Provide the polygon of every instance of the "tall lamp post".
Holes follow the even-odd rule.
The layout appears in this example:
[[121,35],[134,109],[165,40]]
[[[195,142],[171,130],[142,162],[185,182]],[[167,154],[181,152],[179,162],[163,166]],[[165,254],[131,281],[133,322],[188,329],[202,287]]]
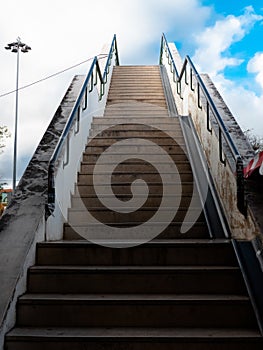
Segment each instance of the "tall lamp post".
[[15,117],[14,138],[14,146],[13,167],[13,193],[14,193],[16,186],[16,175],[17,155],[17,132],[18,112],[18,91],[19,85],[18,87],[19,79],[19,55],[20,51],[24,53],[27,53],[30,49],[31,51],[31,47],[30,47],[24,43],[22,43],[20,37],[18,37],[16,41],[16,42],[9,43],[5,48],[6,49],[17,54],[17,61],[16,82],[16,96]]

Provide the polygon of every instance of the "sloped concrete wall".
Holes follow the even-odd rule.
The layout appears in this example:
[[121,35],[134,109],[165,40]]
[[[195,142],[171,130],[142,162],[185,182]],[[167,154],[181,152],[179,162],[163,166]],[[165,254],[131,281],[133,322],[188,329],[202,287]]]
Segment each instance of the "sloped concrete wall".
[[[204,96],[200,97],[201,108],[199,108],[196,82],[193,78],[193,92],[189,83],[185,84],[184,78],[182,79],[181,92],[181,97],[177,92],[177,88],[166,53],[163,53],[162,61],[166,67],[179,114],[191,117],[193,122],[205,155],[226,217],[231,230],[233,238],[242,239],[252,239],[260,233],[259,226],[249,206],[247,218],[238,211],[236,197],[237,191],[235,171],[235,163],[227,146],[223,143],[224,156],[226,160],[226,165],[220,162],[219,155],[218,128],[216,121],[213,117],[211,119],[212,133],[207,130],[207,105]],[[237,122],[211,80],[208,75],[202,73],[201,77],[232,138],[242,157],[245,165],[254,156],[254,152],[243,133]],[[169,47],[179,74],[180,75],[183,64],[182,59],[175,45],[170,42]]]
[[84,76],[76,76],[73,80],[55,114],[42,139],[25,172],[19,183],[15,195],[0,221],[0,331],[0,350],[3,347],[4,335],[8,329],[12,327],[15,321],[15,306],[17,297],[25,291],[26,285],[26,276],[27,268],[34,263],[36,242],[45,240],[45,207],[47,195],[48,164],[71,111],[84,80]]

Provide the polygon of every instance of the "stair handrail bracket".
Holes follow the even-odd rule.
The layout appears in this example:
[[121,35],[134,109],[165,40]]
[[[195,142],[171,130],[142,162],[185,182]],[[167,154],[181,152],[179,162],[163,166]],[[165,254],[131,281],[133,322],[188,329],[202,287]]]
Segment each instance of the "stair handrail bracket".
[[250,227],[249,239],[258,233],[258,229],[249,212],[246,201],[244,175],[243,176],[244,163],[253,152],[250,146],[245,139],[244,135],[216,88],[207,74],[200,74],[192,61],[188,55],[183,61],[174,43],[168,43],[164,33],[161,39],[160,63],[166,67],[174,97],[179,114],[191,117],[196,130],[206,158],[229,224],[232,229],[232,235],[241,238],[247,238],[244,230],[243,234],[238,233],[238,229],[246,222],[245,225]]
[[[49,162],[48,173],[48,196],[46,208],[47,226],[47,239],[57,239],[55,230],[59,230],[62,235],[62,224],[65,220],[73,191],[77,176],[76,169],[79,169],[82,153],[88,138],[91,121],[93,116],[102,116],[105,108],[113,66],[119,64],[116,35],[114,35],[108,54],[104,53],[94,57],[87,75],[84,80],[82,86],[59,139],[53,154]],[[101,62],[106,60],[105,67],[101,68]],[[54,229],[50,228],[54,225],[54,220],[58,221]]]

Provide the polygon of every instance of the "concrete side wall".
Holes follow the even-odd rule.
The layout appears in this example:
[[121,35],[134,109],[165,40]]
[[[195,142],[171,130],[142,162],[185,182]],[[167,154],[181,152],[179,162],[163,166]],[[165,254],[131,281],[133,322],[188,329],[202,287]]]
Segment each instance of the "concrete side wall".
[[26,285],[26,272],[28,267],[34,263],[36,242],[45,240],[45,207],[47,192],[47,174],[48,164],[60,136],[71,111],[84,79],[84,76],[76,76],[73,80],[54,116],[26,170],[17,188],[15,195],[5,213],[0,221],[0,322],[0,350],[3,347],[4,335],[6,331],[12,327],[15,321],[15,306],[17,297],[25,291]]
[[[196,130],[205,155],[226,217],[234,239],[252,239],[259,234],[258,226],[249,207],[248,214],[247,219],[238,211],[236,197],[237,191],[235,171],[235,163],[227,146],[223,144],[224,156],[226,160],[226,165],[220,162],[219,155],[218,128],[217,124],[212,115],[211,119],[211,123],[208,128],[213,127],[212,134],[207,129],[206,99],[201,94],[201,108],[198,107],[197,86],[194,80],[193,85],[194,91],[191,90],[189,83],[187,86],[182,78],[182,93],[181,97],[177,94],[177,90],[168,60],[164,52],[163,57],[163,64],[166,66],[173,92],[176,104],[179,114],[188,116],[192,118]],[[248,162],[249,158],[253,157],[254,153],[238,124],[215,87],[208,75],[201,75],[203,81],[231,136],[243,158],[245,164]],[[182,60],[174,44],[169,44],[170,49],[179,74],[180,74],[182,65]]]

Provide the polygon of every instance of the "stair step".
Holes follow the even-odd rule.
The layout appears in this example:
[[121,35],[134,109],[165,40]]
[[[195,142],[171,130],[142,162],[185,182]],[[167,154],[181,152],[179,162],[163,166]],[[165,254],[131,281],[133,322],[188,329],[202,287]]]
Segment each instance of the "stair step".
[[26,294],[19,299],[17,309],[17,326],[52,327],[116,327],[120,326],[125,327],[159,327],[160,323],[164,327],[222,327],[226,328],[230,327],[251,328],[256,327],[256,321],[248,297],[232,295],[145,295],[137,294],[124,295],[120,294],[110,295],[52,294]]
[[37,266],[30,268],[28,276],[28,293],[58,293],[69,294],[73,293],[82,294],[139,294],[170,294],[183,295],[188,294],[209,294],[209,299],[213,295],[241,295],[246,296],[246,290],[239,267],[213,266],[125,266]]
[[173,123],[161,123],[153,125],[149,123],[141,124],[143,123],[136,123],[138,124],[131,123],[126,120],[126,122],[122,123],[103,123],[103,121],[100,123],[92,124],[91,130],[93,131],[114,130],[121,130],[134,131],[138,131],[136,130],[142,131],[147,128],[152,128],[153,130],[151,131],[155,131],[170,132],[178,132],[182,136],[182,132],[180,126]]
[[147,114],[148,113],[152,113],[153,115],[158,114],[156,115],[161,114],[162,116],[165,112],[166,117],[169,117],[167,109],[167,107],[156,106],[152,104],[146,102],[144,103],[141,102],[139,103],[135,101],[130,100],[125,102],[124,101],[116,102],[115,104],[107,105],[106,104],[105,113],[109,111],[114,112],[112,111],[117,112],[121,111],[125,112],[126,111],[130,112],[130,111],[143,113]]
[[[97,193],[93,185],[79,184],[75,188],[75,194],[82,196],[88,195],[92,195],[97,194],[97,196],[103,196],[104,194],[108,194],[108,185],[97,185]],[[172,193],[180,195],[180,194],[185,195],[189,195],[193,193],[193,182],[180,182],[176,183],[174,182],[172,183],[166,183],[165,185],[166,191]],[[130,183],[124,184],[126,183],[118,183],[111,186],[113,192],[115,196],[125,194],[131,193],[130,191],[131,185]],[[159,195],[163,195],[163,190],[162,183],[152,183],[148,182],[147,184],[150,194],[154,193]],[[137,183],[136,187],[138,189],[142,188],[142,194],[145,194],[145,185],[143,184]]]
[[139,93],[137,92],[144,93],[160,93],[164,96],[162,89],[162,86],[160,82],[154,82],[154,81],[149,84],[148,82],[142,81],[138,81],[135,87],[133,82],[132,82],[121,80],[123,81],[118,82],[116,81],[111,87],[109,91],[113,93],[118,92],[116,93],[122,92],[122,94],[125,89],[125,92],[134,92]]
[[218,350],[262,350],[263,339],[259,332],[248,329],[224,328],[154,328],[123,327],[107,328],[103,327],[97,328],[94,327],[90,328],[40,327],[36,328],[28,327],[21,328],[17,327],[7,334],[6,338],[7,344],[6,350],[85,350],[83,349],[97,350],[110,349],[121,350],[125,349],[134,350]]
[[171,265],[175,266],[179,265],[183,266],[237,266],[237,262],[230,242],[226,240],[189,240],[180,239],[178,240],[156,240],[131,248],[113,249],[94,244],[87,241],[70,241],[48,242],[38,243],[37,250],[36,265],[70,265],[74,266],[81,265],[90,266],[94,265],[99,266],[121,266],[126,265],[143,266],[158,265],[167,266]]
[[113,74],[112,77],[111,85],[110,87],[114,86],[116,82],[120,83],[121,82],[132,82],[135,87],[137,83],[148,83],[148,87],[149,86],[153,83],[154,84],[159,84],[160,88],[162,88],[162,81],[159,74],[157,73],[153,74],[153,73],[146,74],[142,74],[139,72],[136,74],[129,74],[125,73],[121,74]]
[[[163,161],[163,159],[162,155],[155,155],[151,153],[153,152],[146,154],[147,153],[142,153],[138,154],[138,158],[134,153],[136,152],[132,151],[134,152],[129,154],[124,153],[110,154],[106,153],[103,158],[103,162],[101,161],[100,160],[100,164],[110,164],[110,165],[114,164],[118,165],[121,156],[126,156],[127,160],[132,158],[140,160],[141,159],[148,159],[150,163],[151,158],[153,160],[152,161],[159,165],[163,164],[167,164],[167,161]],[[86,162],[92,163],[97,162],[100,157],[100,154],[83,153],[83,161]],[[175,164],[179,161],[186,161],[188,160],[187,155],[183,152],[180,154],[170,154],[171,162],[172,164],[172,159],[175,163]],[[115,138],[117,137],[113,135],[111,135]]]
[[[109,240],[109,246],[113,242],[116,246],[116,241],[119,242],[118,237],[112,236],[112,234],[109,238],[109,230],[108,225],[122,229],[123,229],[123,236],[125,236],[125,228],[137,226],[144,224],[141,236],[141,240],[148,241],[152,239],[147,239],[151,236],[154,229],[158,229],[160,226],[160,233],[156,239],[176,239],[181,238],[185,239],[190,238],[190,239],[197,238],[208,238],[209,236],[207,225],[201,222],[188,223],[187,221],[186,225],[189,224],[190,228],[186,233],[181,233],[182,222],[160,223],[149,224],[136,222],[137,223],[127,222],[125,223],[107,223],[107,225],[100,223],[101,224],[95,224],[83,225],[77,224],[72,227],[68,224],[65,224],[64,229],[64,239],[68,240],[72,240],[79,239],[83,240],[83,237],[89,237],[90,240],[96,240],[96,242],[102,241],[101,245],[105,241]],[[137,237],[127,236],[127,241],[132,243],[136,242]],[[166,228],[162,229],[164,225]]]
[[[138,162],[129,163],[128,161],[120,163],[115,169],[114,174],[127,174],[128,172],[131,174],[135,174],[139,173],[144,174],[155,174],[157,170],[152,166],[151,166],[145,162],[137,160]],[[94,161],[95,162],[82,162],[81,166],[81,170],[80,170],[82,174],[92,174],[94,170],[96,164],[96,173],[100,174],[109,172],[108,167],[108,163],[102,164],[98,164]],[[191,171],[191,167],[189,161],[183,161],[175,163],[180,174]],[[165,173],[173,172],[173,166],[168,163],[162,163],[165,169]],[[100,148],[105,148],[100,146],[93,146]],[[105,149],[108,147],[106,144]]]
[[105,116],[101,117],[94,117],[92,122],[94,123],[92,124],[106,124],[115,125],[115,123],[127,123],[132,124],[141,123],[139,124],[147,123],[150,121],[150,126],[154,126],[155,128],[155,124],[159,125],[163,124],[176,125],[180,128],[180,122],[178,118],[172,117],[162,117],[154,116],[150,119],[148,118],[150,117],[144,118],[140,118],[136,117],[132,118],[118,117],[112,118],[114,117],[108,117]]
[[[72,196],[71,200],[71,204],[72,208],[92,208],[97,209],[105,207],[102,202],[104,199],[107,200],[113,196],[109,195],[105,195],[98,198],[95,194],[93,195],[86,195],[81,197],[76,195]],[[189,208],[190,204],[192,200],[196,207],[202,207],[198,196],[192,196],[188,195],[181,198],[181,196],[177,196],[170,195],[172,196],[166,196],[166,202],[169,208],[173,207],[175,204],[180,202],[180,206],[187,208]],[[148,196],[142,208],[159,208],[161,204],[162,199],[162,195],[152,195],[154,194]],[[131,194],[124,194],[116,197],[121,201],[127,201],[127,207],[132,209],[129,202],[131,199]],[[141,196],[136,196],[139,200]]]
[[162,108],[164,107],[153,106],[152,104],[148,103],[139,103],[139,104],[135,101],[129,100],[125,102],[121,101],[120,102],[110,106],[108,105],[106,105],[106,110],[110,109],[111,110],[128,110],[126,109],[137,111],[152,111],[157,113],[158,112],[162,112],[167,109]]
[[139,99],[148,100],[154,100],[152,101],[158,100],[162,101],[165,103],[166,101],[163,94],[159,93],[153,93],[139,92],[135,93],[135,92],[124,91],[126,92],[111,92],[108,94],[108,98],[109,100],[116,99],[132,99],[136,100]]
[[[134,99],[133,101],[139,104],[146,104],[144,103],[150,104],[153,106],[157,106],[162,108],[163,109],[167,109],[167,107],[166,102],[162,101],[154,100],[141,99],[137,98],[139,99]],[[109,106],[117,104],[120,102],[124,102],[122,103],[128,102],[131,100],[124,99],[120,99],[116,98],[118,99],[109,99],[108,102],[108,106],[111,107]]]
[[[137,210],[127,213],[119,212],[102,208],[87,208],[81,210],[77,208],[69,209],[68,218],[68,222],[72,225],[88,225],[93,222],[93,218],[104,224],[116,222],[119,223],[125,223],[128,221],[135,223],[140,223],[145,222],[151,219],[155,222],[154,216],[158,211],[163,221],[169,221],[171,216],[171,212],[175,215],[172,222],[182,222],[184,219],[189,209],[182,208],[176,209],[178,208],[156,208],[156,210],[149,210],[149,208],[141,208]],[[197,217],[196,222],[204,222],[205,220],[204,214],[202,212],[202,208],[197,208],[192,210],[191,208],[190,213],[192,217]],[[90,219],[90,214],[92,215],[92,219]]]
[[166,118],[168,117],[168,113],[165,109],[161,112],[162,111],[155,111],[147,110],[149,111],[137,110],[131,110],[127,109],[125,110],[121,109],[117,110],[112,110],[109,108],[107,108],[104,113],[105,118],[117,118],[121,117],[123,118],[142,119],[146,119],[150,120],[156,118]]
[[[117,137],[121,138],[121,137],[126,139],[129,138],[140,138],[145,139],[149,138],[150,139],[154,137],[157,138],[165,138],[170,137],[173,142],[175,142],[175,141],[179,143],[183,138],[182,133],[180,130],[176,131],[171,131],[167,128],[166,130],[155,130],[157,131],[147,130],[142,131],[136,130],[131,130],[133,131],[112,128],[114,129],[110,130],[110,129],[104,131],[100,133],[101,137]],[[90,137],[98,137],[98,132],[94,131],[91,128],[90,133]]]
[[[149,136],[156,137],[160,135],[163,135],[163,132],[171,131],[174,132],[178,131],[182,136],[182,132],[181,128],[178,123],[172,123],[172,122],[168,124],[162,123],[153,126],[149,125],[140,123],[131,123],[127,120],[125,123],[121,124],[115,124],[111,126],[110,127],[107,123],[104,127],[112,128],[112,130],[121,131],[125,131],[126,134],[129,134],[131,132],[136,131],[140,134],[141,133],[145,133]],[[102,123],[100,124],[93,124],[91,130],[100,126],[104,126],[102,121]],[[165,135],[167,137],[166,132]]]
[[153,81],[160,81],[161,84],[161,79],[160,74],[157,70],[157,72],[146,72],[148,73],[138,71],[136,72],[131,72],[133,73],[127,72],[113,72],[112,77],[112,82],[111,80],[112,85],[113,85],[115,81],[125,80],[129,80],[132,81],[136,86],[137,81],[149,81],[150,84]]
[[[172,147],[173,144],[174,145],[179,144],[182,148],[185,144],[185,141],[183,137],[183,135],[179,136],[176,137],[176,140],[172,139],[168,134],[165,133],[154,136],[147,135],[143,137],[148,139],[147,140],[152,142],[160,146],[164,146],[169,144],[169,140]],[[97,135],[93,138],[89,138],[88,141],[88,146],[109,146],[118,141],[121,140],[125,139],[128,145],[127,135],[119,136],[121,135],[113,135],[115,136],[108,135],[107,137],[102,134],[98,134],[100,135]],[[133,138],[138,139],[136,138],[141,139],[140,135],[133,135]],[[139,144],[139,139],[138,142]]]
[[[117,184],[122,184],[126,186],[130,186],[132,182],[138,179],[141,179],[147,182],[154,183],[160,183],[160,173],[151,173],[143,174],[134,171],[136,170],[132,167],[133,174],[125,173],[120,173],[114,172],[114,175],[109,171],[108,173],[104,172],[105,173],[100,173],[96,170],[96,182],[102,185],[106,183],[110,175],[111,179],[110,181],[112,185]],[[162,174],[169,183],[174,183],[178,182],[178,177],[182,179],[183,182],[189,182],[193,181],[193,176],[192,172],[181,172],[177,174],[169,173],[164,173]],[[85,185],[90,185],[94,183],[94,177],[93,179],[94,174],[78,173],[78,184]]]

